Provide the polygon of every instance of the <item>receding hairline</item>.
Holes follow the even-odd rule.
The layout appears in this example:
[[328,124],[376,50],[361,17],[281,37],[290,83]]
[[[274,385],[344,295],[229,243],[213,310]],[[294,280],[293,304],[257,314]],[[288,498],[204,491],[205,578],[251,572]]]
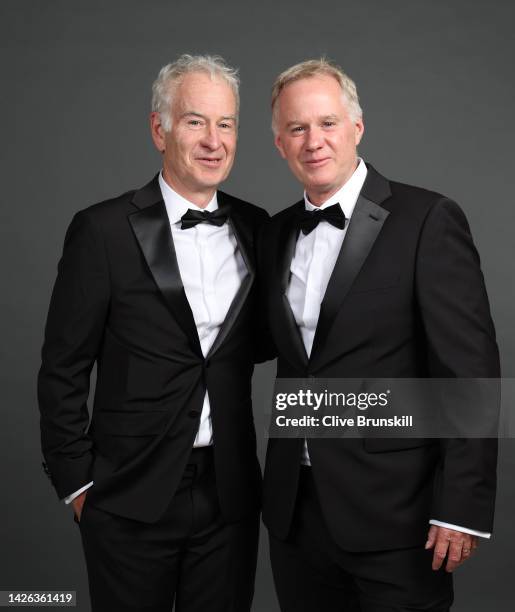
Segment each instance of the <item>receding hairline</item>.
[[[272,107],[273,121],[273,125],[276,125],[277,117],[280,105],[279,102],[279,98],[282,93],[291,86],[302,81],[315,79],[326,80],[332,79],[336,84],[341,96],[339,96],[345,110],[350,115],[349,104],[348,98],[345,91],[342,87],[340,81],[334,75],[327,73],[322,74],[318,72],[314,74],[300,76],[285,83],[278,93],[276,97],[274,105]],[[317,116],[317,120],[321,121],[328,120],[333,120],[340,121],[340,116],[333,113],[326,113],[322,111]],[[288,129],[296,125],[304,124],[303,119],[295,118],[288,120],[284,127]]]
[[238,97],[234,89],[224,76],[217,74],[212,74],[205,70],[199,68],[199,70],[190,72],[183,74],[168,82],[168,87],[176,94],[188,79],[201,75],[206,77],[212,83],[226,87],[231,93],[234,99],[236,106],[236,110],[238,107]]
[[343,89],[340,82],[337,77],[333,74],[328,72],[315,72],[312,74],[303,74],[289,80],[280,86],[275,96],[272,100],[272,109],[275,104],[281,93],[287,88],[291,85],[298,83],[305,80],[320,79],[330,79],[335,82],[343,92]]
[[324,58],[317,60],[308,60],[290,67],[279,74],[275,80],[272,87],[272,92],[271,107],[273,109],[280,94],[288,85],[302,80],[319,77],[331,77],[340,87],[345,93],[345,82],[349,81],[354,84],[352,80],[343,71],[340,67]]
[[183,54],[173,62],[162,67],[152,85],[152,112],[159,113],[165,131],[170,131],[172,122],[170,115],[170,110],[174,104],[176,91],[188,75],[205,74],[214,83],[226,83],[232,91],[236,106],[236,114],[238,114],[240,101],[239,96],[239,83],[238,70],[229,66],[221,56],[215,55],[197,55]]
[[225,113],[217,117],[215,121],[232,121],[237,127],[238,123],[238,99],[230,83],[224,78],[216,74],[212,74],[203,70],[188,72],[169,84],[173,89],[173,94],[169,111],[171,113],[177,113],[176,118],[180,120],[186,117],[196,117],[203,120],[208,120],[208,116],[196,107],[195,97],[189,99],[189,101],[185,101],[180,92],[186,78],[190,76],[194,76],[198,74],[205,74],[211,81],[215,81],[226,86],[232,95],[234,106],[234,112],[227,112],[233,110],[227,107]]
[[232,90],[234,91],[233,87],[226,77],[223,73],[213,73],[207,69],[202,67],[199,67],[170,78],[168,82],[175,84],[180,84],[190,77],[194,77],[199,75],[203,75],[213,82],[219,82],[228,86]]
[[271,102],[272,116],[272,130],[276,132],[276,124],[278,101],[281,93],[290,84],[303,80],[317,77],[321,78],[332,77],[339,86],[348,111],[351,117],[356,120],[362,118],[362,111],[359,101],[356,85],[352,79],[347,75],[339,65],[324,57],[320,58],[303,61],[288,68],[279,74],[274,81],[272,88]]

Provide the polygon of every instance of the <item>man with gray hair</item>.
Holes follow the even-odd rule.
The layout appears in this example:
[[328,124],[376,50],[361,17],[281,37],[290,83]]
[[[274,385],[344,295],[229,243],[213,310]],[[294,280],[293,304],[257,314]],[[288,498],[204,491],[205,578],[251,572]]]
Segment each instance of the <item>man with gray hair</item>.
[[[325,59],[302,62],[279,75],[272,89],[272,122],[276,147],[304,188],[302,200],[273,217],[268,227],[263,255],[264,283],[271,330],[278,352],[278,378],[499,378],[499,357],[483,277],[465,216],[456,203],[437,193],[387,180],[356,154],[365,127],[354,82],[337,66]],[[479,538],[491,537],[495,493],[497,442],[491,439],[289,439],[270,438],[266,459],[263,517],[269,531],[274,578],[282,612],[345,611],[377,612],[419,610],[446,612],[453,601],[451,573],[473,553]]]
[[[237,73],[218,57],[185,55],[161,69],[154,84],[150,125],[154,144],[162,156],[162,169],[146,186],[77,212],[68,230],[48,315],[38,387],[44,467],[60,498],[71,504],[80,529],[87,565],[93,611],[165,611],[173,606],[179,612],[251,610],[256,561],[261,479],[251,405],[251,378],[255,361],[262,359],[255,332],[255,235],[268,217],[264,210],[217,190],[232,169],[236,148],[239,106]],[[96,396],[89,426],[88,399],[91,369],[97,363]]]

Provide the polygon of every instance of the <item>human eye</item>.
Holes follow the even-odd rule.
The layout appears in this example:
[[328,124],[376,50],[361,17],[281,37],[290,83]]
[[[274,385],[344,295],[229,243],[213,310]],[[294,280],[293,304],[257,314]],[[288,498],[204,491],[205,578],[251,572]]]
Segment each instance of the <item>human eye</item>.
[[304,127],[303,126],[297,125],[298,126],[293,126],[291,129],[291,133],[294,134],[300,134],[304,131]]
[[335,126],[336,125],[336,121],[332,120],[324,120],[322,124],[324,128],[330,128]]
[[203,124],[202,120],[195,118],[191,118],[187,120],[187,125],[193,128],[197,128],[202,127]]
[[233,123],[228,121],[223,121],[225,122],[221,122],[219,125],[220,128],[225,130],[229,130],[233,129]]

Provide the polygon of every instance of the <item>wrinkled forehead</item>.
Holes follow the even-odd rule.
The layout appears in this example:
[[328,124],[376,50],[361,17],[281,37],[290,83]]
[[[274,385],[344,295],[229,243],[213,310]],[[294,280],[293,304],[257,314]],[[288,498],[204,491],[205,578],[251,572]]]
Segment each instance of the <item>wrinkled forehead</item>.
[[324,116],[341,114],[345,109],[343,90],[337,80],[332,77],[323,75],[307,77],[290,82],[283,88],[278,97],[276,110],[282,119],[287,118],[291,120],[293,115],[297,117],[310,116]]
[[301,95],[303,99],[310,94],[323,94],[326,96],[334,96],[339,99],[344,91],[336,78],[330,75],[320,74],[306,76],[292,81],[284,85],[278,96],[278,102],[285,98],[297,98]]
[[212,76],[208,73],[200,72],[185,74],[182,78],[176,85],[173,91],[173,108],[182,113],[189,110],[199,112],[217,112],[223,115],[235,115],[237,104],[236,97],[233,89],[229,83],[221,77],[216,75]]

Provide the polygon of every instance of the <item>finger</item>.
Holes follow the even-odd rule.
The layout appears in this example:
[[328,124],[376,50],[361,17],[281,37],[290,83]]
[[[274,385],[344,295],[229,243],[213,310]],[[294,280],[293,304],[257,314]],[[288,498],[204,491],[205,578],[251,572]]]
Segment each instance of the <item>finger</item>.
[[452,572],[460,565],[462,557],[463,542],[463,538],[456,538],[451,540],[448,551],[448,558],[446,566],[446,572]]
[[462,558],[462,562],[466,560],[472,553],[473,547],[473,538],[471,535],[465,534],[464,538],[463,539],[463,545],[461,554]]
[[434,525],[431,525],[429,530],[428,533],[427,540],[425,544],[425,549],[429,549],[433,547],[437,539],[438,527]]
[[440,569],[446,556],[449,545],[449,540],[445,537],[438,537],[435,545],[432,564],[432,569],[436,570]]

